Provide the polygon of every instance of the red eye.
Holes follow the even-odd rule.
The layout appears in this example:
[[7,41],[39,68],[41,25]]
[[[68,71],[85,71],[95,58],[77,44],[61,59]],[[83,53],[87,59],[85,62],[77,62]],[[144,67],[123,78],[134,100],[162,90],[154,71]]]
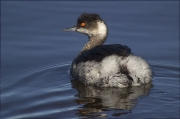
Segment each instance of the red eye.
[[83,27],[84,25],[85,27],[85,23],[83,22],[79,25]]

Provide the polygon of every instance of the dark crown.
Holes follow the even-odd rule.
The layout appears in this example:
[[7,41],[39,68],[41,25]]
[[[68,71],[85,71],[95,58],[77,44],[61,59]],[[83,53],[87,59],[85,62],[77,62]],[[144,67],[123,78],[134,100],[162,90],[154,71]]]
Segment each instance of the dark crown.
[[78,24],[84,22],[86,22],[90,23],[95,21],[98,20],[102,21],[102,20],[98,14],[94,14],[84,13],[83,14],[79,16],[77,22]]

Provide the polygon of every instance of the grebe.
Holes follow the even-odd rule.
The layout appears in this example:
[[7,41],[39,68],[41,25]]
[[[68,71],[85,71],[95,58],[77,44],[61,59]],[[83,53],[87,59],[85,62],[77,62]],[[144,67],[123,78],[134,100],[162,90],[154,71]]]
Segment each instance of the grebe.
[[98,14],[94,14],[84,13],[78,17],[77,24],[73,27],[65,29],[63,30],[66,31],[74,31],[82,33],[88,35],[89,39],[88,41],[77,56],[72,63],[70,70],[70,73],[74,79],[76,79],[84,83],[84,84],[97,86],[102,87],[119,87],[138,86],[151,82],[152,76],[152,72],[149,65],[145,60],[138,56],[133,55],[130,48],[124,45],[117,44],[103,45],[102,45],[105,41],[107,37],[108,33],[108,30],[105,22],[102,20]]

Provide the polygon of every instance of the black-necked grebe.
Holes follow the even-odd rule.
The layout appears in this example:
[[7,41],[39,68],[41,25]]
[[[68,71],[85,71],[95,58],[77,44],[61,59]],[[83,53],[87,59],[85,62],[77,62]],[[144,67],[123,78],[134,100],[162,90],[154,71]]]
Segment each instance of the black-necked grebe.
[[145,60],[138,56],[136,56],[131,53],[131,49],[124,45],[117,44],[103,45],[102,45],[105,41],[107,37],[108,31],[107,27],[105,23],[100,17],[98,14],[94,14],[84,13],[83,14],[79,16],[77,22],[76,26],[63,30],[66,31],[75,31],[88,35],[89,39],[81,51],[72,63],[70,71],[70,73],[74,79],[80,80],[82,82],[89,85],[93,85],[101,87],[120,87],[137,86],[145,84],[151,82],[152,76],[152,72],[149,65],[148,64]]

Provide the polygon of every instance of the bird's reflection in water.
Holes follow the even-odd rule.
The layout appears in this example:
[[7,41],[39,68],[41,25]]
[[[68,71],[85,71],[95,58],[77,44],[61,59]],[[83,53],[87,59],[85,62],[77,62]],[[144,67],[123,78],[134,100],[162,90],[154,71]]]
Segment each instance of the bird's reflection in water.
[[104,88],[89,86],[82,84],[82,83],[75,80],[71,80],[72,85],[78,92],[78,94],[74,96],[78,97],[79,98],[75,100],[80,107],[77,111],[77,115],[84,118],[87,117],[87,118],[100,117],[106,117],[107,115],[108,114],[104,112],[106,111],[114,109],[114,110],[118,110],[118,113],[115,113],[110,116],[119,116],[130,113],[131,111],[135,106],[137,102],[138,97],[149,94],[151,87],[152,89],[152,85],[151,83],[141,86],[137,87],[119,88]]

